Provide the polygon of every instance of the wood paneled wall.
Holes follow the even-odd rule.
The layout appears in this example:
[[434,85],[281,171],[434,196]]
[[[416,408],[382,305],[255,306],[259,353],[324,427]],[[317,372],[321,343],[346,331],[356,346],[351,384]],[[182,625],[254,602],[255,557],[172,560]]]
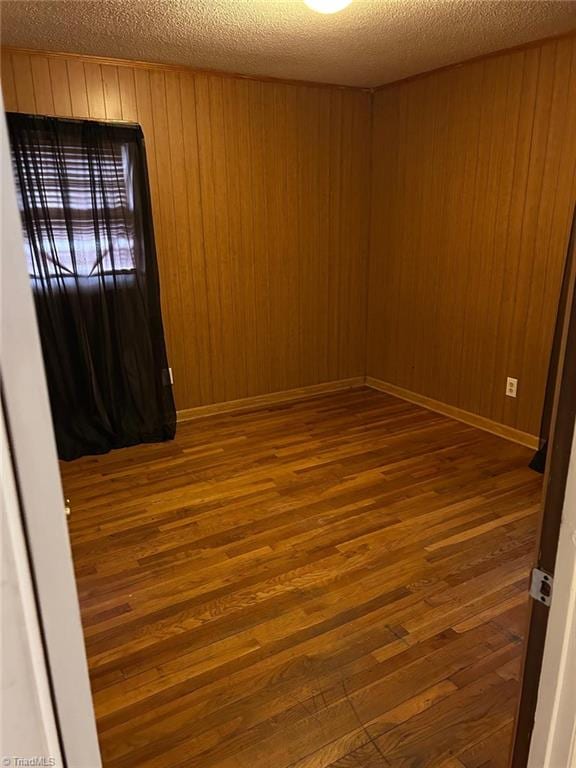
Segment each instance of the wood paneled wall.
[[[538,433],[552,335],[575,195],[576,149],[576,38],[571,37],[452,68],[382,89],[375,94],[373,106],[373,179],[367,370],[370,376],[533,434]],[[505,396],[506,376],[518,377],[518,395],[515,400]]]
[[[444,70],[376,91],[372,107],[372,170],[370,166],[370,95],[357,90],[249,80],[136,62],[109,62],[89,57],[4,50],[2,81],[7,110],[140,122],[146,137],[161,280],[164,320],[178,408],[184,409],[365,375],[535,435],[538,430],[562,269],[576,189],[576,38],[570,37]],[[507,375],[519,378],[517,399],[504,395]],[[368,348],[366,353],[366,280],[368,272]],[[371,169],[372,227],[369,222]]]
[[8,51],[3,52],[2,80],[6,110],[74,117],[136,121],[142,125],[146,140],[161,283],[163,314],[170,362],[174,372],[177,407],[183,409],[363,375],[365,366],[365,299],[369,229],[370,95],[356,90],[254,81],[131,62],[107,63],[87,57]]

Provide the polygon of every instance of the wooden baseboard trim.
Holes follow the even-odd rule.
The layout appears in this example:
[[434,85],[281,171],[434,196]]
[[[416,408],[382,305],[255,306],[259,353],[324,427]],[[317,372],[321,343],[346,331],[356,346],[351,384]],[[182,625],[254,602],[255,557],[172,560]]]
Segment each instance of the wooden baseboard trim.
[[532,449],[537,449],[539,444],[538,437],[473,413],[397,386],[375,378],[366,376],[366,386],[397,397],[465,423],[504,438]]
[[328,393],[365,386],[365,378],[361,376],[347,379],[321,383],[300,388],[256,396],[180,410],[177,413],[177,422],[181,423],[216,414],[246,410],[303,399]]

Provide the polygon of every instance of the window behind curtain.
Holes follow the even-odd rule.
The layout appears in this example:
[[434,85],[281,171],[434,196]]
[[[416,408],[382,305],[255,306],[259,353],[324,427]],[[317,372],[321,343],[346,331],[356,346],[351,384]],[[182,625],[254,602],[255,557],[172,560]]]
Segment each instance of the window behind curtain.
[[61,119],[8,113],[7,118],[25,242],[47,377],[55,432],[60,458],[69,459],[138,443],[171,439],[175,431],[175,408],[170,384],[161,313],[159,283],[143,134],[139,126]]
[[21,174],[18,198],[20,209],[23,214],[25,197],[35,224],[33,247],[29,231],[24,232],[25,248],[30,277],[84,277],[132,272],[135,268],[134,249],[134,208],[132,174],[130,155],[126,144],[106,144],[95,155],[87,148],[64,140],[56,145],[43,139],[29,149],[35,172]]

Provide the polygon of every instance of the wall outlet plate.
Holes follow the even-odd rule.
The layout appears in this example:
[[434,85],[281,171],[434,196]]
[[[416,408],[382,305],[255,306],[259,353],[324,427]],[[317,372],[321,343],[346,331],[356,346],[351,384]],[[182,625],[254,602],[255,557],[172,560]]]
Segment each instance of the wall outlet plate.
[[518,379],[511,377],[507,377],[506,390],[506,396],[516,398],[517,394]]

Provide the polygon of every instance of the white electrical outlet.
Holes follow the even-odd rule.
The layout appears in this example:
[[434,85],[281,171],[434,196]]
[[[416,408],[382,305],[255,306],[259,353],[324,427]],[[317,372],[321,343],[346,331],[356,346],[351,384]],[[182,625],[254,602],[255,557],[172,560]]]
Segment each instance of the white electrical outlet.
[[506,396],[516,398],[517,392],[518,379],[511,377],[507,377],[506,390]]

